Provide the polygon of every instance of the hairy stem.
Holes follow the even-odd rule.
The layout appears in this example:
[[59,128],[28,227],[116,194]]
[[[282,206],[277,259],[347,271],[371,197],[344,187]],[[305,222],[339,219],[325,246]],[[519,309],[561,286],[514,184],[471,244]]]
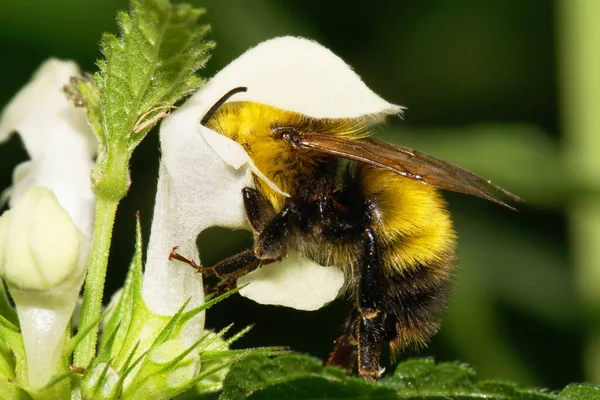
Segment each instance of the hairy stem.
[[[81,314],[79,323],[80,327],[90,326],[100,315],[110,246],[117,207],[120,200],[98,197],[96,208],[96,215],[90,261],[85,284]],[[74,356],[74,365],[85,368],[96,355],[96,347],[98,330],[96,326],[77,346]]]

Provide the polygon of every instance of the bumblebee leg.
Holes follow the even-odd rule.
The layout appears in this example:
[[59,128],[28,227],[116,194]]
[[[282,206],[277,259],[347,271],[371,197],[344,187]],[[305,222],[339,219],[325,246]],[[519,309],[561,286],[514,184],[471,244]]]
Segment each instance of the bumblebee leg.
[[206,294],[220,294],[235,288],[237,285],[236,281],[240,277],[256,269],[260,265],[260,261],[256,258],[251,250],[247,250],[224,260],[212,267],[217,277],[222,278],[217,285],[206,290]]
[[382,276],[381,275],[379,250],[375,236],[371,229],[366,229],[364,233],[364,254],[359,274],[357,305],[360,315],[358,319],[358,374],[364,378],[374,380],[380,377],[383,371],[379,364],[383,334],[381,303],[382,302],[381,293]]
[[[231,287],[235,286],[235,280],[257,268],[261,263],[266,264],[282,257],[282,250],[280,250],[278,256],[273,258],[265,257],[261,260],[256,257],[254,251],[249,249],[241,252],[226,259],[211,267],[204,267],[185,257],[176,252],[177,247],[174,247],[169,256],[169,260],[176,260],[187,264],[193,268],[198,272],[209,276],[213,275],[222,279],[219,283],[213,290],[219,291],[226,290]],[[247,187],[241,190],[247,217],[247,218],[253,230],[261,232],[273,222],[273,220],[278,221],[275,217],[275,212],[271,204],[257,190]]]
[[217,277],[229,280],[230,279],[236,279],[250,272],[258,267],[260,262],[255,256],[252,250],[245,250],[218,263],[211,268]]
[[294,205],[286,205],[268,224],[260,233],[253,247],[254,254],[258,259],[271,261],[276,260],[281,260],[285,254],[284,243],[283,243],[288,231],[290,224],[290,217],[295,211]]
[[336,339],[334,348],[327,361],[327,365],[335,365],[344,368],[349,373],[351,373],[356,365],[357,359],[357,333],[358,313],[356,309],[351,312],[346,321],[344,327],[344,333]]
[[289,226],[289,215],[295,210],[294,207],[289,205],[285,207],[278,213],[276,213],[269,201],[260,194],[257,190],[247,187],[242,190],[245,209],[248,221],[254,231],[258,233],[253,250],[257,258],[264,262],[281,260],[285,254],[283,240]]
[[208,276],[214,275],[219,278],[228,279],[236,279],[259,267],[259,261],[251,250],[246,250],[241,252],[226,259],[211,267],[203,267],[197,264],[192,260],[188,259],[176,252],[177,248],[175,246],[172,250],[169,256],[169,260],[174,260],[182,262],[194,268],[197,272],[202,273]]
[[213,286],[211,286],[205,287],[205,295],[220,295],[230,290],[234,289],[237,285],[235,280],[226,279],[222,281],[221,281],[217,284]]
[[246,186],[242,191],[242,195],[247,218],[249,223],[254,231],[259,233],[263,231],[268,224],[276,215],[275,211],[269,201],[264,197],[255,189]]

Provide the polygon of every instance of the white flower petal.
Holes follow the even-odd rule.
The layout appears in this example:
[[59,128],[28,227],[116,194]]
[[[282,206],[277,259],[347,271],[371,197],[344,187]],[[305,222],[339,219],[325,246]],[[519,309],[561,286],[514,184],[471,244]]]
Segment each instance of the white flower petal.
[[242,86],[248,88],[248,92],[235,94],[231,100],[236,101],[246,100],[270,105],[316,118],[355,118],[369,116],[373,117],[401,113],[402,107],[388,103],[368,88],[357,74],[340,58],[328,49],[315,42],[306,39],[293,37],[279,37],[264,42],[246,52],[223,69],[212,79],[189,102],[211,99],[217,100],[231,89]]
[[[27,85],[21,89],[4,110],[0,116],[0,143],[8,139],[11,133],[18,131],[30,156],[34,159],[48,152],[47,146],[57,142],[61,144],[79,142],[80,147],[91,157],[96,153],[96,139],[88,133],[90,129],[87,123],[84,110],[75,108],[65,96],[62,89],[69,81],[70,77],[80,75],[79,67],[73,62],[54,59],[49,59],[41,65]],[[63,154],[68,154],[69,149],[63,149]]]
[[224,162],[236,169],[238,169],[245,165],[248,165],[252,171],[261,179],[267,183],[274,191],[286,197],[290,197],[288,193],[282,191],[275,183],[270,180],[258,169],[242,146],[236,142],[216,132],[202,126],[200,126],[199,130],[206,142]]
[[234,141],[216,132],[206,128],[200,127],[199,130],[205,141],[222,160],[236,170],[247,164],[250,159],[247,153],[241,145]]
[[[23,168],[17,169],[13,175],[13,184],[10,202],[11,208],[25,191],[34,186],[44,186],[53,191],[59,202],[69,214],[78,228],[91,239],[93,228],[95,200],[91,187],[90,172],[93,165],[92,159],[88,156],[82,157],[60,157],[53,154],[18,165],[21,167],[25,164],[27,168],[26,174],[21,173]],[[20,175],[20,179],[15,180]]]
[[265,265],[254,271],[238,279],[236,283],[240,286],[248,283],[248,287],[241,289],[240,294],[257,302],[263,304],[280,305],[301,310],[311,311],[319,309],[336,298],[344,284],[344,274],[339,268],[324,267],[296,254],[292,254],[280,262]]
[[11,206],[30,186],[45,186],[52,190],[78,227],[87,235],[91,237],[93,226],[93,211],[95,200],[91,188],[90,173],[96,148],[96,141],[87,123],[84,110],[76,108],[65,96],[61,88],[69,82],[70,77],[80,74],[77,65],[72,62],[50,59],[43,64],[34,75],[31,81],[15,96],[0,116],[0,142],[5,141],[14,131],[19,133],[31,158],[28,162],[19,165],[13,174],[13,187],[9,190]]
[[[201,305],[204,301],[202,277],[187,265],[167,260],[173,246],[180,246],[178,251],[187,258],[199,260],[195,239],[200,232],[211,226],[235,227],[246,226],[240,190],[250,182],[250,173],[246,170],[236,170],[223,162],[205,141],[199,130],[199,112],[196,107],[184,106],[163,122],[160,133],[162,154],[156,200],[144,276],[143,294],[145,302],[152,311],[164,315],[172,315],[186,300],[191,299],[189,308]],[[198,319],[194,322],[198,328],[190,330],[198,339],[202,333],[203,320]]]
[[51,59],[44,63],[36,72],[29,83],[15,96],[0,116],[0,142],[7,140],[11,133],[18,132],[31,159],[17,166],[13,173],[13,186],[5,191],[10,197],[11,210],[4,214],[0,220],[4,233],[0,239],[0,269],[16,306],[28,361],[29,384],[34,390],[43,387],[55,372],[60,358],[70,318],[76,305],[87,267],[95,201],[91,188],[90,173],[96,148],[96,140],[87,124],[84,110],[75,108],[64,95],[63,88],[72,76],[80,75],[76,63]]

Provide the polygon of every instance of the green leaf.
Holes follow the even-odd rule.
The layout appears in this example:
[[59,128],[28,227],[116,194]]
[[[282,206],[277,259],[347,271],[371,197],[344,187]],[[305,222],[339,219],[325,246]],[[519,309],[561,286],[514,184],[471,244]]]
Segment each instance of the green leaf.
[[579,384],[573,384],[564,389],[558,396],[558,399],[563,400],[600,400],[600,386],[593,385]]
[[193,74],[208,61],[208,50],[214,45],[204,39],[208,29],[208,25],[197,25],[197,20],[205,11],[191,7],[189,4],[172,4],[166,0],[154,0],[140,1],[132,0],[130,13],[119,13],[118,18],[121,37],[107,34],[102,39],[102,49],[106,59],[98,63],[101,71],[94,75],[100,94],[101,107],[103,112],[102,121],[107,141],[134,138],[131,145],[135,146],[143,136],[158,120],[135,133],[133,128],[142,116],[153,109],[157,109],[144,117],[149,122],[161,112],[158,108],[169,106],[185,95],[198,88],[202,81]]
[[[63,91],[68,99],[77,107],[81,107],[85,108],[89,123],[93,131],[98,138],[104,138],[105,136],[102,125],[101,116],[99,91],[92,76],[88,74],[71,77],[69,83],[63,87]],[[100,152],[102,152],[104,144],[103,141],[99,141]]]
[[286,398],[284,399],[377,399],[448,400],[490,399],[497,400],[539,400],[554,399],[555,396],[538,391],[518,388],[512,384],[496,381],[478,381],[473,371],[466,366],[453,363],[435,364],[431,359],[419,359],[409,360],[399,364],[394,375],[376,382],[371,382],[355,377],[347,376],[344,371],[336,367],[323,367],[319,361],[305,356],[297,355],[286,355],[274,358],[262,356],[251,356],[233,366],[230,372],[223,383],[223,391],[219,400]]
[[[93,75],[93,81],[87,78],[70,84],[65,90],[76,104],[86,106],[90,123],[97,136],[99,144],[97,162],[92,173],[93,186],[96,194],[100,197],[119,200],[126,195],[129,185],[129,160],[133,151],[154,125],[168,114],[174,103],[199,88],[203,81],[193,74],[207,62],[213,43],[204,39],[210,26],[197,24],[198,19],[205,11],[187,4],[172,4],[167,0],[132,0],[130,13],[120,12],[117,18],[120,35],[104,34],[101,43],[101,50],[106,58],[97,62],[99,71]],[[72,94],[74,85],[81,96]]]
[[498,381],[478,381],[474,371],[467,366],[455,363],[441,363],[437,364],[431,359],[412,359],[399,364],[393,376],[380,382],[382,386],[392,388],[405,398],[416,399],[434,398],[455,399],[474,399],[478,398],[495,399],[521,399],[540,400],[554,398],[551,395],[535,390],[517,388],[514,384]]
[[231,400],[244,399],[250,396],[254,399],[281,398],[291,399],[330,398],[344,399],[363,398],[392,399],[396,398],[394,389],[380,388],[375,384],[355,377],[348,377],[343,370],[333,367],[323,367],[319,361],[309,357],[298,355],[286,355],[271,359],[267,357],[253,355],[232,366],[230,372],[223,383],[223,391],[219,400]]

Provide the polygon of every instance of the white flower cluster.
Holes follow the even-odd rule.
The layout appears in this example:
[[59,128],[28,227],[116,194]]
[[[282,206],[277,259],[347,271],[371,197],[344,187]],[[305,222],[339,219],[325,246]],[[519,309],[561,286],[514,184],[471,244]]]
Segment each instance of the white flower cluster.
[[84,110],[75,108],[66,98],[62,89],[72,76],[79,75],[79,69],[74,63],[51,59],[44,63],[34,75],[32,81],[19,92],[0,115],[0,142],[7,140],[13,132],[18,132],[31,159],[17,166],[13,174],[13,185],[7,192],[10,197],[10,209],[0,217],[0,273],[15,303],[27,356],[29,384],[34,389],[43,387],[53,375],[60,358],[69,323],[77,302],[87,266],[92,231],[95,200],[91,189],[90,172],[95,152],[95,139],[87,124]]

